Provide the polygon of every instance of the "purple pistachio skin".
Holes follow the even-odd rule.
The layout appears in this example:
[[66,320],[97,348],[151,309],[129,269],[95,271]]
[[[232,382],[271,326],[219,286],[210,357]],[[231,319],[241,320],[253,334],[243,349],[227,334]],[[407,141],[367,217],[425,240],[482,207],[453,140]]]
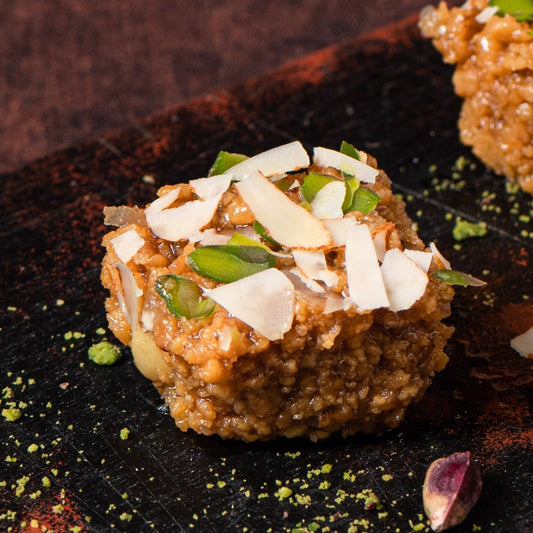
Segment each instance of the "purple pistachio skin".
[[423,498],[424,508],[433,531],[440,532],[455,526],[463,521],[477,501],[482,487],[482,480],[478,464],[472,458],[470,452],[458,452],[446,457],[438,459],[431,464],[426,474],[423,490]]

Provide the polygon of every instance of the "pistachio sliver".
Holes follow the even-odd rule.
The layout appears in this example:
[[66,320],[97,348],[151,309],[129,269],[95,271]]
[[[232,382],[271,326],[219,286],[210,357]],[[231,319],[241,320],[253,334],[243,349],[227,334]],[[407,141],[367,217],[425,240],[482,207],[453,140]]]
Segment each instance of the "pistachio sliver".
[[371,212],[374,209],[381,199],[379,195],[373,191],[365,187],[358,187],[354,192],[351,205],[345,212],[354,211],[358,211],[364,214]]
[[[269,235],[265,227],[260,223],[257,220],[253,222],[253,228],[259,236],[263,238],[265,240],[279,247],[281,247],[281,245],[274,239]],[[309,209],[310,211],[310,207],[309,205]]]
[[498,7],[499,11],[497,12],[498,16],[504,16],[508,14],[517,19],[517,21],[521,22],[533,20],[533,1],[529,0],[491,0],[489,3],[490,6]]
[[347,155],[354,158],[354,159],[361,160],[361,157],[357,149],[351,144],[343,140],[339,151],[345,155]]
[[227,243],[228,245],[247,246],[259,246],[267,251],[271,251],[266,245],[259,241],[242,234],[243,233],[235,232],[232,236]]
[[482,286],[486,285],[486,282],[475,277],[467,273],[459,271],[442,269],[442,270],[435,271],[432,275],[433,277],[451,285],[468,286]]
[[225,283],[229,283],[251,275],[275,266],[275,257],[269,253],[261,246],[235,245],[204,246],[195,250],[187,256],[187,263],[189,267],[197,273],[207,278]]
[[342,205],[342,209],[344,214],[350,211],[354,200],[354,196],[356,191],[359,187],[360,183],[358,179],[354,177],[349,177],[345,180],[346,192],[344,201]]
[[155,285],[156,292],[163,298],[170,313],[179,318],[204,318],[210,315],[214,309],[216,303],[209,298],[203,296],[200,287],[192,281],[184,277],[178,276],[174,274],[167,274],[157,278]]
[[300,188],[302,194],[304,198],[307,202],[312,202],[316,196],[319,191],[326,185],[331,182],[335,181],[337,178],[330,176],[317,173],[311,172],[306,175]]
[[231,153],[226,151],[220,151],[215,160],[211,168],[208,173],[208,176],[213,176],[221,174],[225,172],[233,166],[243,161],[249,157],[242,154],[235,153]]

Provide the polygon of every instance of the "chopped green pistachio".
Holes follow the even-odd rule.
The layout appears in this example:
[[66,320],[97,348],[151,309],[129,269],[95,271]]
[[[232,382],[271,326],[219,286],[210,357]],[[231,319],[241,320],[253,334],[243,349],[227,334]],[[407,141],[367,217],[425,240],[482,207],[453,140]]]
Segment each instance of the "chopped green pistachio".
[[361,157],[359,151],[351,144],[343,140],[341,144],[340,151],[342,153],[349,156],[355,158],[353,159],[361,160]]
[[30,481],[30,477],[28,476],[24,476],[16,480],[15,496],[19,497],[25,491],[25,487],[28,482]]
[[487,230],[485,222],[473,223],[459,218],[456,220],[456,224],[453,230],[453,236],[456,241],[459,241],[473,237],[481,237],[487,234]]
[[486,285],[486,282],[475,277],[469,274],[463,272],[451,270],[447,270],[443,269],[437,271],[432,274],[433,277],[451,285],[470,286],[482,286]]
[[329,473],[331,472],[333,467],[332,466],[330,463],[327,463],[323,465],[321,469],[321,473]]
[[292,489],[289,489],[291,488],[285,486],[281,486],[279,490],[275,493],[276,498],[281,501],[285,499],[290,497],[292,494]]
[[198,248],[187,256],[187,264],[197,273],[207,278],[226,283],[229,283],[275,266],[276,262],[275,257],[269,253],[262,246],[215,245],[211,246],[205,246]]
[[225,172],[233,166],[243,161],[249,157],[242,154],[226,152],[227,151],[220,151],[215,160],[211,168],[208,173],[208,176],[213,176],[221,174]]
[[498,16],[505,16],[505,14],[509,14],[521,22],[533,20],[533,0],[491,0],[489,5],[499,7]]
[[88,353],[89,359],[95,363],[99,365],[111,365],[118,361],[121,357],[122,353],[119,347],[114,345],[107,341],[101,341],[101,342],[94,344],[89,348]]
[[165,300],[168,311],[178,318],[184,317],[188,319],[195,318],[204,318],[210,315],[215,307],[215,302],[209,298],[203,297],[202,292],[196,283],[186,278],[173,274],[169,274],[158,277],[155,286],[156,292]]
[[21,417],[21,413],[22,414],[20,409],[13,407],[9,407],[11,408],[3,408],[2,411],[2,415],[5,419],[6,421],[13,422],[17,420]]
[[127,440],[129,437],[130,432],[131,432],[129,428],[125,427],[123,428],[122,428],[120,432],[120,436],[121,440]]

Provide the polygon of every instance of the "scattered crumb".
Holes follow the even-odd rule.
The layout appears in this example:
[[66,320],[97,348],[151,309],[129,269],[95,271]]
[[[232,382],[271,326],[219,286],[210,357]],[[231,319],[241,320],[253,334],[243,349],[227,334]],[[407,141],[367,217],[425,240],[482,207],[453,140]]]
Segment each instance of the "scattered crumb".
[[122,357],[122,353],[119,347],[112,344],[107,341],[101,341],[101,342],[94,344],[89,348],[88,353],[89,359],[95,363],[99,365],[111,365],[115,363]]

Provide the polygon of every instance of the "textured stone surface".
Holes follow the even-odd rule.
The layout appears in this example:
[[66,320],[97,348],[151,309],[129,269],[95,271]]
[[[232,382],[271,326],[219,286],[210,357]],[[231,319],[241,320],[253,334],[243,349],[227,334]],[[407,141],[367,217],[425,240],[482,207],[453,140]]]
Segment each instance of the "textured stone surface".
[[15,169],[25,163],[90,136],[100,135],[108,129],[121,126],[154,111],[198,97],[217,89],[233,86],[280,64],[331,44],[348,40],[360,33],[400,19],[419,10],[428,0],[378,0],[372,3],[361,0],[300,0],[206,1],[185,2],[132,0],[126,2],[98,0],[87,2],[83,0],[39,2],[0,0],[0,110],[0,172]]

